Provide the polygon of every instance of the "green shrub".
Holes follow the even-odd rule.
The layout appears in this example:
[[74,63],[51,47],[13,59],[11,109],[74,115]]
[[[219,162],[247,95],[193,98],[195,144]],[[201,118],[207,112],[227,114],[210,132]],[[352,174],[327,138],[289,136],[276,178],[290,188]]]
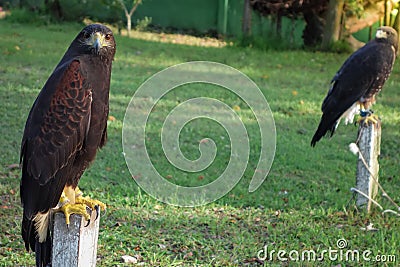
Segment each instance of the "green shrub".
[[20,9],[13,9],[10,11],[10,15],[6,16],[5,20],[15,23],[38,25],[49,24],[51,18],[47,15],[43,15],[36,11],[31,11],[24,8]]
[[340,41],[335,42],[330,45],[329,50],[330,52],[341,53],[349,53],[353,52],[353,50],[351,46],[347,41],[342,40]]
[[136,24],[135,29],[139,31],[146,31],[151,23],[152,22],[152,18],[150,17],[145,16],[144,18],[140,20],[138,19],[136,22]]

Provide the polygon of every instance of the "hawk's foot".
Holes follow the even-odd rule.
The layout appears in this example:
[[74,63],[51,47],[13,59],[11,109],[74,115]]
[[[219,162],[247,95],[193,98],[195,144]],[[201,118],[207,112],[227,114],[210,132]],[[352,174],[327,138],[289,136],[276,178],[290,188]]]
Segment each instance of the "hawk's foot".
[[[64,213],[67,226],[68,227],[70,223],[70,216],[73,214],[78,214],[82,215],[85,219],[85,220],[90,221],[90,215],[87,210],[86,207],[86,205],[82,204],[76,204],[78,203],[72,204],[68,201],[57,210],[60,211]],[[61,200],[63,197],[62,195]]]
[[97,219],[101,209],[103,212],[106,208],[106,205],[98,200],[94,200],[88,197],[84,197],[82,192],[77,186],[74,190],[72,187],[65,187],[59,202],[59,206],[62,206],[57,210],[63,212],[66,218],[66,223],[68,227],[70,220],[70,214],[79,214],[83,216],[88,222],[86,226],[90,224],[91,213],[94,209],[96,211],[96,215],[95,220]]
[[361,113],[361,117],[359,118],[357,122],[362,125],[370,126],[368,125],[372,124],[377,124],[379,120],[379,117],[371,112],[367,112],[363,111]]

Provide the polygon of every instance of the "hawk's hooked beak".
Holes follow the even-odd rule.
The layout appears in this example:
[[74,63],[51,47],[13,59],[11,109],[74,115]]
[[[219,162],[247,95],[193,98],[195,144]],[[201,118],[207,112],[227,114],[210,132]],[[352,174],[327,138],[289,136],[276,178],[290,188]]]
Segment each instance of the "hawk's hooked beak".
[[380,29],[378,29],[376,33],[376,38],[387,38],[387,33],[384,31]]
[[93,34],[92,35],[92,43],[91,41],[93,47],[96,54],[99,54],[101,48],[106,45],[105,43],[105,39],[102,33],[97,32]]

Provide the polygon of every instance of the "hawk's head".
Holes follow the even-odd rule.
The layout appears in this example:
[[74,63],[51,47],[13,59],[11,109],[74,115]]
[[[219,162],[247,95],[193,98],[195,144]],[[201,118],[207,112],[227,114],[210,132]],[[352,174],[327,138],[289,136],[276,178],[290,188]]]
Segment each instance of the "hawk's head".
[[87,54],[99,55],[103,57],[110,58],[112,59],[114,57],[116,46],[113,34],[111,30],[107,27],[103,25],[99,24],[92,24],[87,26],[79,33],[74,42],[77,42],[79,49],[82,53]]
[[396,30],[391,27],[387,26],[382,26],[377,29],[376,36],[375,35],[376,40],[386,42],[392,45],[395,49],[397,52],[398,44],[398,35],[396,31]]

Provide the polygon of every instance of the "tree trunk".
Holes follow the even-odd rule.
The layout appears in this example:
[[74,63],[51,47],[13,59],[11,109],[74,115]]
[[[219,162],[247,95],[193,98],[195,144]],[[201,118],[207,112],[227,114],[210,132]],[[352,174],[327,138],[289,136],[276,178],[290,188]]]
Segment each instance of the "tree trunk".
[[[392,26],[399,34],[400,32],[400,13],[399,11],[395,18],[393,24],[393,26]],[[400,42],[400,37],[399,40]],[[398,53],[399,55],[399,50]]]
[[127,36],[130,37],[131,27],[131,15],[129,14],[126,15],[127,21]]
[[47,9],[46,11],[50,13],[52,15],[58,20],[61,20],[63,16],[63,14],[61,6],[59,2],[59,0],[52,1],[46,0],[45,3],[45,8]]
[[245,0],[244,3],[243,19],[242,24],[242,31],[244,36],[249,36],[251,33],[251,11],[250,0]]
[[126,6],[123,1],[124,0],[119,0],[120,3],[124,10],[125,15],[127,19],[127,33],[128,37],[130,37],[131,27],[131,20],[132,16],[136,9],[137,9],[138,5],[142,3],[142,0],[135,0],[133,1],[133,5],[132,9],[128,12],[128,10]]
[[281,38],[282,28],[282,16],[281,12],[279,12],[277,13],[276,22],[276,33],[279,38]]
[[304,28],[302,36],[304,45],[308,47],[319,47],[321,44],[324,32],[324,25],[325,23],[322,18],[317,15],[314,11],[309,11],[311,12],[305,12],[303,15],[304,19],[306,23],[306,27]]
[[384,3],[384,20],[383,22],[384,26],[390,26],[391,24],[391,9],[392,9],[391,5],[391,1],[389,1],[385,0]]
[[343,11],[344,1],[345,0],[330,0],[329,2],[328,9],[326,12],[326,23],[324,29],[324,34],[323,36],[321,48],[327,50],[325,49],[329,49],[330,45],[335,42],[339,40],[340,36],[341,26],[341,19]]

